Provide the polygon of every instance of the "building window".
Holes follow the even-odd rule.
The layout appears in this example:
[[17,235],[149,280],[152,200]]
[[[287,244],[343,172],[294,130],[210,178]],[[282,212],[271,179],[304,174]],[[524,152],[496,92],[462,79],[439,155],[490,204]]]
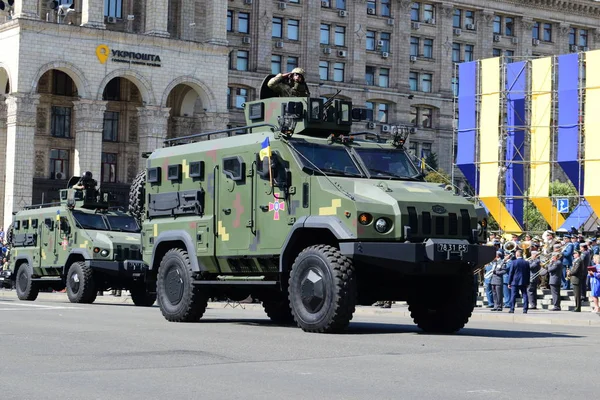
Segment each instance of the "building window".
[[416,22],[420,21],[420,3],[416,2],[413,2],[411,5],[411,9],[410,13],[411,17],[411,21],[415,21]]
[[420,91],[428,93],[432,92],[432,74],[430,73],[421,73],[420,76]]
[[69,154],[68,150],[54,149],[50,149],[50,179],[66,179],[68,175],[69,159]]
[[63,72],[58,70],[53,70],[53,94],[58,95],[67,96],[71,96],[74,94],[73,87],[73,82],[71,78],[67,74]]
[[319,72],[320,80],[328,80],[329,72],[329,62],[325,61],[320,61],[319,64]]
[[584,47],[588,47],[588,31],[584,29],[580,29],[579,32],[579,46]]
[[344,80],[344,74],[345,64],[343,63],[334,63],[333,80],[333,81],[338,82],[343,82]]
[[468,44],[467,44],[463,47],[465,47],[464,52],[464,59],[466,62],[470,62],[474,60],[474,45]]
[[505,52],[506,62],[511,63],[514,61],[514,51],[512,50],[506,50]]
[[453,77],[451,81],[452,91],[454,97],[458,96],[459,80],[459,78],[457,77]]
[[272,55],[271,60],[271,73],[273,74],[277,74],[281,73],[281,68],[282,56],[280,55]]
[[494,48],[492,53],[493,57],[500,57],[502,54],[502,50],[500,49]]
[[283,19],[278,17],[274,17],[272,21],[272,37],[277,38],[282,38],[283,36]]
[[291,56],[287,57],[286,72],[291,72],[293,69],[298,67],[298,57],[294,57]]
[[428,128],[432,128],[432,121],[433,109],[429,107],[421,107],[411,106],[410,110],[411,118],[411,124],[417,127]]
[[335,5],[337,9],[345,10],[346,8],[346,0],[335,0]]
[[389,104],[385,103],[366,102],[366,108],[373,111],[373,121],[386,124],[388,122],[389,108]]
[[458,63],[460,62],[461,48],[461,44],[457,43],[453,43],[452,46],[452,60],[454,63]]
[[569,31],[569,45],[573,46],[577,44],[576,37],[577,29],[575,28],[570,28]]
[[238,32],[241,33],[249,33],[249,13],[241,13],[241,11],[238,15]]
[[423,42],[423,57],[431,59],[432,57],[433,59],[433,39],[424,39]]
[[335,26],[334,44],[337,46],[345,46],[345,27],[343,26]]
[[420,39],[417,37],[411,37],[410,42],[410,56],[415,56],[415,57],[419,56],[419,43]]
[[365,74],[365,78],[366,84],[371,86],[375,84],[375,78],[376,68],[371,66],[366,66]]
[[320,27],[320,43],[323,44],[328,45],[330,42],[330,25],[325,24],[321,24]]
[[71,107],[65,107],[53,106],[51,114],[51,135],[55,137],[66,138],[70,138],[71,111]]
[[412,156],[416,156],[417,152],[417,145],[418,143],[414,141],[411,141],[409,144],[409,152]]
[[435,17],[434,6],[431,4],[424,4],[423,7],[423,19],[425,23],[431,23],[431,24],[435,23]]
[[391,15],[391,0],[381,0],[380,4],[381,8],[381,16],[388,17],[392,16]]
[[409,82],[410,90],[413,91],[417,91],[418,89],[418,73],[416,72],[410,72],[409,75]]
[[369,13],[369,11],[366,12],[369,14],[376,15],[376,0],[367,0],[367,10],[374,10]]
[[380,35],[380,41],[382,41],[383,42],[381,48],[382,51],[385,52],[390,52],[390,42],[391,34],[386,32],[382,32]]
[[376,32],[367,30],[366,35],[366,50],[375,50],[376,48],[376,42],[375,44],[376,36]]
[[118,18],[122,18],[122,0],[104,0],[104,16],[108,16]]
[[104,114],[103,127],[103,141],[107,141],[114,142],[118,141],[119,112],[106,111]]
[[514,18],[512,17],[504,17],[504,35],[507,36],[514,36]]
[[390,72],[389,68],[380,68],[379,75],[379,86],[382,87],[389,87],[389,76]]
[[240,109],[242,109],[244,104],[248,101],[248,89],[242,88],[236,88],[235,91],[236,96],[235,97],[235,108]]
[[121,83],[121,78],[115,78],[108,82],[104,90],[103,95],[103,100],[110,101],[120,101]]
[[427,158],[431,155],[432,149],[432,144],[430,143],[422,143],[421,146],[421,157],[423,158]]
[[117,153],[105,153],[103,152],[101,156],[101,164],[102,162],[101,171],[101,182],[108,182],[112,183],[116,182],[117,166]]
[[453,27],[456,28],[461,28],[462,26],[462,10],[460,9],[454,9],[453,18]]
[[543,41],[547,42],[551,42],[552,40],[552,24],[550,23],[544,23],[543,26]]
[[540,26],[539,22],[535,21],[532,30],[532,38],[535,39],[539,39],[540,37]]
[[287,38],[290,40],[299,40],[299,20],[297,20],[291,19],[287,21]]
[[465,10],[464,13],[464,20],[465,26],[470,25],[472,25],[474,28],[475,22],[475,12],[471,10]]
[[249,51],[239,50],[237,51],[236,64],[236,69],[240,71],[248,71],[249,55]]
[[227,30],[228,32],[232,32],[233,30],[233,12],[230,10],[228,10],[227,13]]
[[495,15],[493,21],[493,33],[496,34],[501,34],[501,16]]

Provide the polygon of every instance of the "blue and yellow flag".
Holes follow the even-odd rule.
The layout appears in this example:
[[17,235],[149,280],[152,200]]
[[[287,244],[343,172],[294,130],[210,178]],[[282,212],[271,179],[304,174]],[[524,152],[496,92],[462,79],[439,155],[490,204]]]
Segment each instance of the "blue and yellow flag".
[[270,159],[271,156],[270,143],[268,136],[262,143],[260,153],[259,151],[259,156],[261,160],[265,158],[266,157]]
[[421,149],[421,160],[420,158],[421,163],[420,167],[423,172],[426,168],[426,160],[423,149],[422,151]]

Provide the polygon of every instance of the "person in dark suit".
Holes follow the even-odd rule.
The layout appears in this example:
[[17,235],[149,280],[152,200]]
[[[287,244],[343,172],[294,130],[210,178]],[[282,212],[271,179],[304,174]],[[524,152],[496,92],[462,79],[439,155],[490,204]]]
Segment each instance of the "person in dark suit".
[[530,275],[530,283],[527,290],[528,292],[529,305],[528,309],[537,309],[537,291],[540,280],[541,262],[539,258],[539,252],[534,249],[531,253],[531,257],[529,261]]
[[513,260],[509,276],[509,287],[511,290],[511,297],[509,314],[514,312],[517,294],[521,293],[523,300],[523,313],[527,313],[529,304],[528,299],[527,288],[530,282],[530,267],[528,262],[523,259],[522,250],[518,249],[515,253],[515,260]]
[[[581,312],[581,285],[582,279],[581,270],[585,268],[587,272],[587,267],[583,267],[583,260],[580,256],[580,250],[574,250],[573,255],[573,264],[569,271],[567,271],[567,275],[570,280],[574,294],[575,300],[575,308],[572,312]],[[582,282],[585,284],[585,281]]]
[[560,304],[561,301],[560,296],[560,292],[562,281],[562,277],[563,265],[560,259],[562,256],[562,254],[558,252],[553,252],[550,264],[548,268],[549,278],[549,285],[551,290],[552,298],[552,302],[553,308],[549,309],[552,311],[561,311]]

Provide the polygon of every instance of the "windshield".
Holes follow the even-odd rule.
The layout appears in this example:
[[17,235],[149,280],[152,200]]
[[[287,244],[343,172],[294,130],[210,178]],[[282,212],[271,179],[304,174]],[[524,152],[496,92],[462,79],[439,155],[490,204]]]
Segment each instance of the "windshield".
[[85,229],[104,230],[108,230],[106,222],[101,214],[91,214],[75,211],[73,211],[73,215],[76,221],[81,228]]
[[134,232],[140,232],[140,228],[134,218],[129,216],[114,216],[108,215],[107,217],[110,228],[111,231]]
[[364,164],[368,169],[370,175],[377,178],[384,177],[394,178],[413,179],[420,173],[410,161],[408,157],[404,151],[392,149],[364,148],[355,148],[356,153],[360,156]]
[[315,166],[324,172],[329,175],[363,176],[347,151],[344,147],[329,145],[322,145],[306,142],[293,142],[294,148],[302,155],[300,158],[303,165],[308,168],[316,171]]

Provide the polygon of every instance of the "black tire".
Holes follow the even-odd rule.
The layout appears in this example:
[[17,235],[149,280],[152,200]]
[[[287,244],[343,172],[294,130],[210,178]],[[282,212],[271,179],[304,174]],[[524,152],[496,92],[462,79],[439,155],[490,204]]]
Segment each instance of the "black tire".
[[11,248],[13,244],[13,237],[14,233],[13,224],[11,223],[7,229],[5,233],[5,239],[7,243],[9,248]]
[[136,176],[131,186],[129,196],[129,212],[137,221],[141,227],[144,217],[145,188],[146,178],[146,171],[142,169]]
[[193,284],[193,279],[191,265],[188,253],[184,250],[175,248],[168,251],[161,260],[158,273],[157,294],[158,303],[165,319],[172,322],[195,322],[199,320],[205,312],[208,301],[208,297],[207,293],[203,291],[201,286]]
[[266,299],[262,301],[262,304],[265,312],[272,322],[279,324],[290,324],[294,322],[294,318],[291,310],[289,300],[287,297],[282,296],[280,297],[275,297]]
[[472,274],[468,272],[455,277],[446,279],[443,285],[433,287],[424,283],[419,287],[423,287],[416,291],[421,293],[420,297],[411,296],[408,301],[410,314],[413,320],[424,332],[431,333],[443,333],[447,334],[456,332],[463,328],[471,316],[475,305],[475,300],[474,282]]
[[133,303],[137,306],[144,307],[149,307],[153,306],[157,298],[157,294],[152,292],[148,291],[145,285],[138,285],[140,286],[135,286],[130,289],[130,292]]
[[97,296],[97,291],[93,275],[93,270],[83,262],[74,262],[69,268],[66,279],[66,287],[67,295],[71,303],[93,303]]
[[22,263],[20,266],[16,277],[15,284],[17,295],[20,300],[33,301],[38,297],[39,291],[39,287],[38,283],[32,281],[33,268],[27,263]]
[[327,245],[316,245],[304,249],[296,258],[291,271],[289,281],[289,301],[294,319],[299,327],[308,332],[331,333],[340,332],[346,328],[353,316],[355,310],[357,289],[354,268],[351,261],[340,253],[338,249]]

